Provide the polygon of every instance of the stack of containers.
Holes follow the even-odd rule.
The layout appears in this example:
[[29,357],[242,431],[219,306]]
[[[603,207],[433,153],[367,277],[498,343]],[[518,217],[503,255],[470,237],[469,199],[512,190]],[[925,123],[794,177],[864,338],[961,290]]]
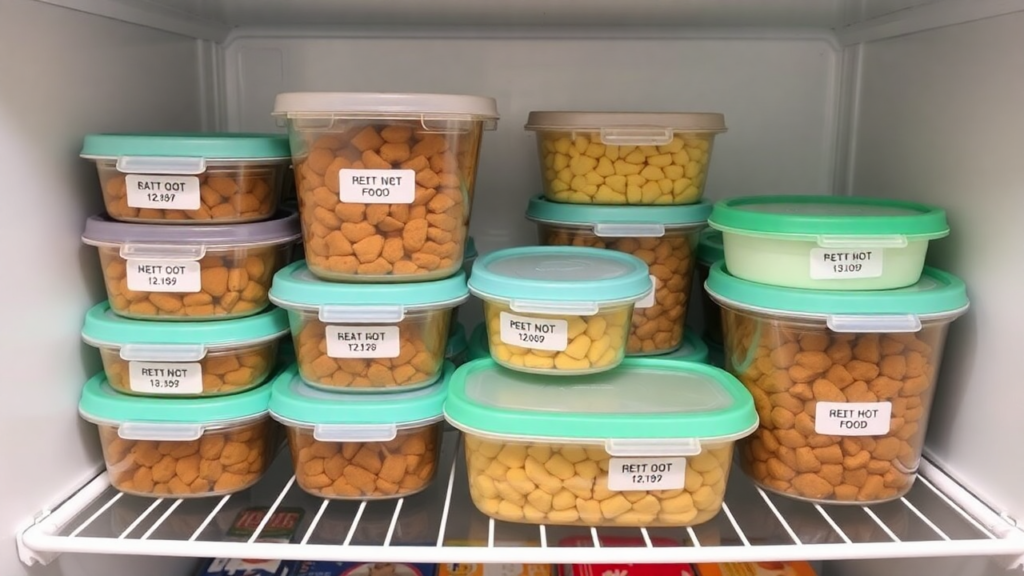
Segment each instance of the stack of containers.
[[97,425],[112,486],[133,495],[193,497],[219,495],[239,491],[255,483],[268,467],[276,441],[268,409],[270,390],[265,384],[278,365],[278,343],[288,332],[286,313],[269,306],[268,292],[273,274],[287,262],[292,246],[299,237],[298,215],[277,208],[290,159],[287,140],[279,136],[250,134],[103,134],[87,136],[81,156],[96,162],[107,213],[88,219],[82,241],[97,247],[109,300],[88,311],[82,333],[84,341],[99,349],[104,371],[85,384],[80,405],[81,416]]
[[780,196],[743,198],[717,203],[709,223],[723,234],[725,260],[712,264],[706,285],[709,296],[722,307],[725,365],[752,393],[761,422],[756,433],[741,443],[740,461],[744,470],[759,486],[786,496],[819,503],[867,504],[895,500],[911,490],[919,463],[948,325],[968,309],[964,282],[949,274],[923,265],[929,241],[949,234],[945,211],[921,204],[865,198]]
[[355,93],[290,93],[278,95],[274,113],[287,123],[306,257],[275,274],[270,300],[287,310],[297,363],[275,380],[270,406],[271,416],[285,425],[298,485],[316,497],[363,500],[402,497],[426,489],[436,473],[443,425],[442,406],[454,366],[445,359],[454,309],[469,297],[463,268],[482,132],[495,127],[498,114],[493,98],[453,95]]

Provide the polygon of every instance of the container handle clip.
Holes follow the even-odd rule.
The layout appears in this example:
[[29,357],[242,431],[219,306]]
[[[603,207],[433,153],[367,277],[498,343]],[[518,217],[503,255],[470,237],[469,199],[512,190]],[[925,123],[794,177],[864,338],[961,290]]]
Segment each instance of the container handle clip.
[[700,454],[702,450],[700,440],[695,438],[681,438],[679,439],[606,439],[605,444],[605,449],[611,456],[622,457],[646,457],[669,456],[694,456]]
[[190,362],[202,360],[207,354],[207,348],[201,344],[126,344],[121,346],[119,353],[121,359],[127,361],[168,362]]
[[405,317],[405,309],[401,306],[360,306],[338,305],[324,305],[319,308],[318,317],[321,322],[334,324],[341,323],[357,323],[361,324],[374,323],[394,323],[401,322]]
[[917,333],[923,328],[919,316],[912,314],[900,314],[898,315],[829,315],[826,319],[827,326],[832,331],[840,333]]
[[820,248],[850,249],[873,248],[904,248],[908,246],[908,240],[905,235],[855,236],[821,235],[817,237],[817,243]]
[[322,424],[315,425],[313,434],[316,441],[331,442],[384,442],[394,440],[397,436],[397,424],[368,425]]
[[157,260],[180,261],[200,261],[206,254],[206,245],[180,245],[158,244],[137,244],[127,243],[120,246],[119,255],[126,260]]
[[527,300],[510,300],[510,307],[514,312],[559,315],[591,316],[599,313],[599,305],[595,302],[569,302],[549,301]]
[[190,441],[199,439],[205,431],[204,425],[199,424],[137,422],[125,422],[118,427],[118,437],[127,440],[175,441]]
[[596,223],[593,228],[594,234],[600,237],[661,237],[665,235],[665,227],[663,224],[651,223]]
[[665,145],[672,142],[674,136],[672,128],[660,127],[613,127],[600,129],[600,142],[607,145]]
[[196,175],[207,171],[207,163],[205,158],[199,157],[167,157],[145,156],[122,156],[117,159],[116,168],[119,172],[127,174],[151,174],[174,175]]

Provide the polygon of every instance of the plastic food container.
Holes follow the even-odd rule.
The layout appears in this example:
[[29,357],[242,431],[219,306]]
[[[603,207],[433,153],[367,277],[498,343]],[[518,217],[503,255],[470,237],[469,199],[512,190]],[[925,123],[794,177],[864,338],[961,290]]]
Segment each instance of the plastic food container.
[[468,360],[474,360],[482,358],[490,358],[487,327],[486,322],[480,322],[473,330],[469,338],[468,347]]
[[85,384],[79,407],[80,415],[86,420],[98,425],[101,445],[111,485],[123,492],[140,496],[188,498],[228,494],[242,490],[257,482],[269,466],[276,445],[273,422],[267,414],[270,390],[268,385],[237,394],[210,398],[163,398],[132,396],[119,393],[110,386],[102,372]]
[[503,370],[490,360],[476,360],[456,370],[445,406],[445,418],[464,433],[470,496],[477,508],[495,519],[522,523],[599,526],[689,526],[704,522],[717,515],[724,497],[734,443],[755,430],[758,419],[749,393],[727,372],[705,365],[652,358],[628,358],[615,370],[587,377],[583,386],[574,379],[559,379],[557,384],[542,376]]
[[482,131],[496,127],[497,107],[493,98],[452,95],[356,93],[288,93],[277,95],[274,114],[285,119],[289,131],[305,239],[306,258],[313,273],[323,278],[351,282],[414,282],[450,277],[461,268],[471,211]]
[[478,256],[478,252],[476,247],[474,238],[470,236],[467,236],[464,254],[463,270],[467,277],[468,278],[471,272],[472,266]]
[[724,260],[725,255],[721,231],[706,229],[700,235],[697,252],[697,279],[702,297],[702,305],[704,324],[704,337],[710,341],[720,346],[723,341],[721,322],[721,311],[719,307],[710,297],[704,288],[712,265],[717,261]]
[[271,218],[277,209],[283,185],[291,160],[287,138],[277,134],[90,134],[85,137],[81,157],[94,161],[97,167],[107,214],[120,221],[166,224],[223,223],[251,222]]
[[588,374],[611,369],[620,363],[625,353],[630,320],[635,303],[650,295],[654,291],[646,263],[634,256],[595,248],[565,247],[529,247],[496,251],[477,260],[469,284],[469,291],[482,300],[488,330],[490,355],[499,363],[515,370],[548,374]]
[[915,284],[920,278],[929,241],[947,236],[949,231],[944,210],[916,203],[858,197],[824,196],[772,196],[733,199],[716,203],[709,221],[710,226],[723,232],[725,259],[731,274],[739,278],[776,286],[822,290],[875,290],[899,288]]
[[525,129],[537,132],[538,150],[546,197],[552,201],[579,204],[624,204],[641,205],[688,204],[698,202],[702,197],[715,134],[726,132],[723,114],[714,113],[629,113],[607,112],[531,112]]
[[706,225],[712,206],[703,202],[688,206],[671,206],[653,210],[648,207],[620,206],[586,206],[554,203],[539,196],[530,201],[526,217],[538,224],[540,243],[544,245],[579,246],[609,249],[633,255],[646,262],[655,290],[652,295],[635,304],[627,344],[627,355],[660,355],[673,351],[681,345],[693,273],[699,233]]
[[460,272],[448,279],[412,284],[338,284],[317,279],[303,261],[282,269],[275,277],[270,297],[275,304],[287,310],[301,377],[312,386],[334,391],[359,392],[401,391],[430,385],[440,377],[445,355],[452,310],[468,298],[465,276]]
[[442,407],[447,391],[447,380],[455,368],[447,363],[444,382],[414,391],[380,396],[343,396],[307,387],[292,366],[275,379],[270,404],[271,415],[286,428],[297,483],[305,491],[318,497],[334,499],[371,500],[403,497],[424,490],[434,478],[440,457],[441,435],[443,424]]
[[453,323],[448,336],[445,355],[446,359],[452,362],[455,366],[459,366],[467,361],[468,345],[465,328],[461,324]]
[[756,434],[742,443],[740,460],[746,473],[767,490],[813,502],[863,504],[894,500],[911,490],[919,464],[948,324],[967,310],[968,302],[963,282],[946,273],[926,267],[918,283],[908,288],[882,291],[820,291],[773,287],[729,276],[721,261],[713,266],[706,288],[723,309],[726,368],[740,379],[753,396],[762,423]]
[[85,244],[97,246],[111,309],[118,315],[137,319],[190,320],[226,319],[251,315],[260,312],[269,304],[267,293],[274,273],[286,263],[292,243],[300,237],[298,218],[294,213],[279,213],[273,220],[248,224],[177,227],[117,222],[102,214],[88,219],[82,239]]
[[107,302],[94,306],[87,314],[81,336],[86,343],[99,349],[105,372],[111,387],[123,393],[147,396],[213,396],[242,392],[263,383],[276,366],[279,343],[288,332],[287,314],[282,310],[272,309],[250,317],[214,322],[175,322],[139,321],[118,316],[111,311]]
[[679,348],[668,354],[657,356],[658,359],[669,359],[687,362],[692,362],[709,364],[709,351],[708,347],[701,338],[697,337],[693,330],[688,330],[683,338],[683,343]]

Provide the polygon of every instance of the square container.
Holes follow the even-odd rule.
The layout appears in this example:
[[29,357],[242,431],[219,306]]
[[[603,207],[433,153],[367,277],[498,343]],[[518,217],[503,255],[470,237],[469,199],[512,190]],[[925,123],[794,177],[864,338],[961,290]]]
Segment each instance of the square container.
[[545,196],[551,201],[579,204],[620,204],[643,205],[687,204],[699,202],[703,193],[715,135],[726,131],[723,114],[713,113],[558,112],[530,112],[525,130],[537,132],[537,143]]
[[308,387],[292,366],[275,379],[270,404],[271,415],[286,428],[297,483],[304,491],[321,498],[352,500],[374,500],[404,497],[425,490],[435,477],[441,452],[442,408],[454,367],[448,362],[441,382],[430,387],[408,392],[375,396],[334,394]]
[[305,241],[306,258],[313,273],[322,278],[350,282],[414,282],[449,277],[461,268],[469,225],[482,131],[496,127],[497,107],[493,98],[453,95],[358,93],[288,93],[277,95],[274,114],[284,119],[288,126]]
[[908,288],[882,291],[820,291],[773,287],[729,276],[722,261],[713,265],[706,288],[723,309],[726,369],[739,378],[753,396],[760,419],[760,430],[740,444],[740,461],[745,472],[765,489],[800,499],[822,503],[869,504],[897,499],[909,491],[917,475],[948,325],[967,310],[968,304],[964,283],[950,274],[926,267],[918,283]]
[[722,370],[705,365],[652,358],[628,358],[615,370],[582,378],[549,379],[542,376],[504,370],[491,360],[476,360],[457,369],[444,407],[446,420],[463,432],[471,500],[484,513],[498,520],[537,524],[600,526],[689,526],[708,521],[718,513],[723,501],[735,442],[757,429],[757,418],[752,399],[737,380]]
[[701,233],[698,244],[697,255],[696,277],[702,299],[702,306],[704,326],[704,337],[710,342],[716,344],[720,347],[723,341],[721,321],[721,309],[707,293],[705,287],[711,267],[717,261],[724,260],[725,256],[722,234],[719,230],[707,229]]
[[297,356],[300,375],[309,385],[327,390],[359,392],[404,391],[433,384],[440,376],[444,362],[452,310],[469,297],[464,274],[460,272],[450,278],[413,284],[342,284],[324,281],[316,277],[303,261],[282,269],[275,277],[270,297],[275,304],[287,310]]
[[483,301],[490,354],[495,361],[511,369],[542,374],[571,375],[596,373],[614,368],[624,357],[634,304],[649,296],[654,290],[645,262],[631,255],[593,248],[545,246],[509,249],[494,252],[477,260],[469,284],[469,291]]
[[87,220],[82,239],[85,244],[97,247],[111,309],[118,315],[143,320],[205,320],[235,318],[256,314],[269,305],[268,293],[274,273],[286,263],[293,243],[300,237],[298,218],[294,213],[279,212],[273,220],[246,224],[179,227],[117,222],[104,215],[93,216]]
[[98,425],[102,450],[111,485],[122,492],[138,496],[187,498],[224,495],[240,491],[256,483],[268,468],[277,445],[274,423],[267,413],[271,387],[263,386],[238,394],[209,398],[161,398],[132,396],[119,393],[110,386],[102,372],[85,383],[78,412],[86,420]]
[[195,224],[251,222],[271,218],[277,209],[285,179],[291,160],[287,137],[269,134],[158,134],[90,134],[85,137],[81,157],[94,161],[97,167],[107,213],[114,219],[129,222],[169,224]]
[[542,245],[594,247],[613,250],[637,256],[647,264],[655,292],[635,304],[627,344],[627,355],[657,355],[669,353],[682,345],[687,306],[690,295],[699,232],[705,227],[712,206],[704,202],[687,206],[667,206],[659,208],[627,206],[604,206],[559,204],[537,196],[530,201],[526,217],[538,224],[539,240]]
[[929,241],[947,236],[949,231],[944,210],[917,203],[858,197],[824,196],[763,196],[732,199],[716,203],[709,221],[710,226],[723,232],[725,259],[731,274],[739,278],[775,286],[821,290],[877,290],[899,288],[915,284],[921,276]]
[[119,317],[111,311],[108,303],[104,302],[92,308],[87,314],[82,334],[84,342],[99,349],[105,372],[111,387],[122,393],[146,396],[214,396],[241,392],[262,384],[277,366],[279,343],[288,332],[287,314],[281,309],[271,309],[253,316],[216,322],[175,322],[141,321]]

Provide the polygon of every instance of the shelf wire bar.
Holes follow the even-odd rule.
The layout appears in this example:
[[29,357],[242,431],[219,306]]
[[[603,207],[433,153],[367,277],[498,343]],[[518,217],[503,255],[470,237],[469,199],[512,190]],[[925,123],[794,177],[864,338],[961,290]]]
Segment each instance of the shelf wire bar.
[[69,536],[71,538],[75,538],[90,525],[101,515],[105,512],[123,496],[123,492],[118,492],[114,496],[95,512],[82,524],[72,531]]
[[436,545],[439,548],[443,546],[446,532],[447,523],[449,516],[456,470],[458,459],[458,443],[456,443],[456,453],[453,459],[449,476],[448,481],[443,509],[439,527]]
[[271,506],[267,511],[251,537],[249,538],[248,543],[251,544],[257,541],[265,527],[269,522],[272,517],[291,488],[295,481],[295,476],[292,475]]
[[319,508],[306,532],[300,542],[301,545],[306,545],[310,539],[330,503],[330,499],[324,499]]
[[852,544],[852,541],[825,510],[820,504],[814,504],[814,507],[845,543]]
[[540,544],[541,548],[547,548],[548,546],[546,530],[546,526],[542,524],[539,527],[539,532]]
[[875,522],[893,541],[898,543],[902,541],[874,512],[868,507],[864,506],[862,508]]
[[218,503],[194,532],[188,540],[190,542],[195,541],[209,525],[231,497],[231,493],[222,497]]
[[761,487],[755,485],[755,488],[771,511],[773,512],[777,519],[794,543],[799,546],[803,544],[787,521],[767,494]]
[[695,548],[701,548],[702,546],[693,528],[688,526],[686,529],[689,537]]
[[900,499],[903,504],[908,508],[923,522],[927,525],[939,536],[946,541],[952,541],[952,539],[933,522],[921,512],[920,512],[918,508],[908,501],[905,497],[901,497]]
[[165,500],[162,498],[158,498],[152,502],[148,508],[119,535],[118,540],[122,540],[144,521],[152,512],[157,507]]
[[971,523],[977,529],[991,539],[997,539],[999,538],[964,510],[964,509],[954,502],[946,495],[936,488],[927,478],[922,475],[918,475],[918,480],[926,486],[949,506],[955,510],[961,516]]
[[592,541],[594,548],[601,548],[600,541],[597,531],[596,527],[591,527],[590,529]]
[[342,546],[349,546],[354,536],[356,530],[366,507],[367,501],[362,501],[359,507],[343,543]]
[[653,545],[647,529],[646,527],[641,527],[640,530],[644,541],[647,548],[653,548]]
[[722,509],[726,514],[737,535],[738,535],[745,547],[750,547],[751,545],[747,537],[739,525],[727,504],[723,501],[722,505]]
[[403,505],[405,498],[401,498],[397,501],[390,525],[383,544],[384,547],[389,547],[393,537]]
[[179,498],[168,507],[168,508],[146,532],[142,535],[141,540],[147,540],[177,508],[184,500]]
[[489,518],[488,532],[488,536],[487,543],[488,548],[494,548],[494,543],[495,521],[493,518]]

